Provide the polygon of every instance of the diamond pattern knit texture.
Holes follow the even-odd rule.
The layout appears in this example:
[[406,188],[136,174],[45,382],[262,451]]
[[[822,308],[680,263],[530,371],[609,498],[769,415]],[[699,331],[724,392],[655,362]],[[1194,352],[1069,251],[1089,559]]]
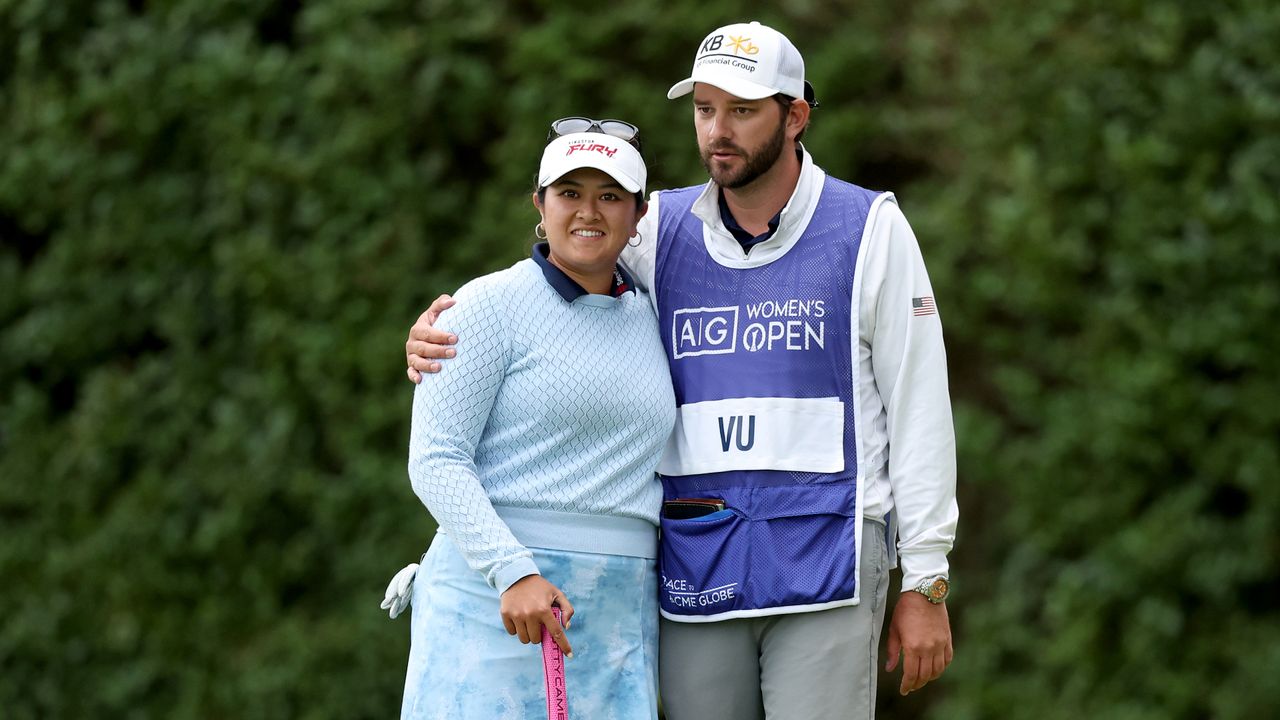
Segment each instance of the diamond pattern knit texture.
[[456,305],[442,314],[436,326],[457,335],[457,357],[443,361],[440,373],[426,375],[414,394],[408,469],[413,489],[474,569],[494,588],[501,572],[517,563],[532,565],[532,557],[494,510],[494,505],[583,514],[639,518],[657,525],[662,489],[653,472],[676,417],[669,371],[648,297],[633,291],[616,298],[588,294],[568,303],[549,286],[533,260],[523,260],[510,268],[472,281],[456,292]]

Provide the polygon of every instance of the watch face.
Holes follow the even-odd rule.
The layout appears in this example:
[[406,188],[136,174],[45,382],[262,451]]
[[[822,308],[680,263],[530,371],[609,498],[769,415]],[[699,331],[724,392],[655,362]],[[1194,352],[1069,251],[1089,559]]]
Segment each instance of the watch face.
[[938,577],[930,585],[928,589],[927,595],[933,602],[940,602],[947,597],[949,589],[949,582],[944,578]]

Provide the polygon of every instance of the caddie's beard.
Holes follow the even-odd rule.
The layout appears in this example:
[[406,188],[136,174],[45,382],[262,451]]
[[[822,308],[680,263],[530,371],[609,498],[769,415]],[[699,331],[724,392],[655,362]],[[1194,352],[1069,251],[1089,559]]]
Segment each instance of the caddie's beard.
[[[781,155],[785,140],[785,123],[779,122],[777,131],[757,152],[749,152],[727,141],[718,142],[700,149],[701,160],[710,177],[722,188],[737,189],[747,186],[773,167]],[[733,152],[743,157],[745,163],[735,172],[713,162],[711,155],[716,152]]]

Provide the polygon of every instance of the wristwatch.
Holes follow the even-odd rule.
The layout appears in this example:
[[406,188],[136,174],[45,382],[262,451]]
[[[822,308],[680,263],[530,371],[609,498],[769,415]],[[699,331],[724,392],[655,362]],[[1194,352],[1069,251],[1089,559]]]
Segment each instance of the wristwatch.
[[948,578],[944,576],[939,575],[924,579],[918,586],[909,590],[922,594],[932,604],[940,604],[948,597],[950,589],[950,584]]

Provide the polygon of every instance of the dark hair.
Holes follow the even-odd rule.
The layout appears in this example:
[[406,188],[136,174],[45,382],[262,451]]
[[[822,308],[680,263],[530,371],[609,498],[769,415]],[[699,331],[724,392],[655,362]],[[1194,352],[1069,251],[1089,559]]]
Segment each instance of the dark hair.
[[[798,99],[782,93],[777,93],[771,97],[780,104],[782,116],[784,123],[791,105]],[[795,138],[795,142],[800,142],[807,130],[808,122],[806,126],[802,128]],[[814,102],[811,107],[817,105]]]

